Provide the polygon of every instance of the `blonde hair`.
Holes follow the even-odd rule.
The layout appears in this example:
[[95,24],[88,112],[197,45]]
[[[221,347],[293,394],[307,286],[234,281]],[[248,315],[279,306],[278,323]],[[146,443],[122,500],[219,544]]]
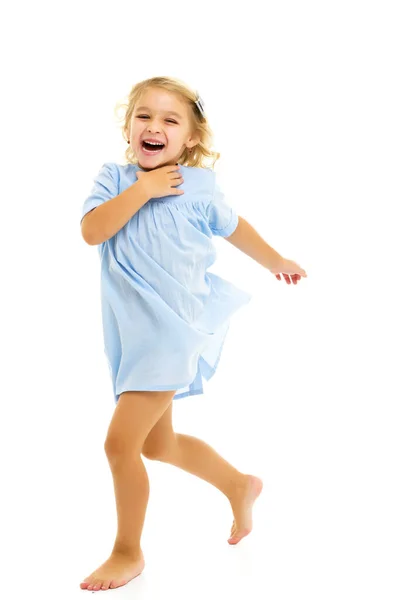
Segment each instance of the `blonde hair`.
[[[211,149],[213,138],[213,133],[208,122],[207,117],[203,118],[195,103],[197,99],[197,94],[193,91],[182,81],[178,79],[169,77],[154,77],[141,81],[133,86],[129,94],[127,103],[118,103],[115,109],[115,115],[120,108],[124,109],[124,113],[121,119],[118,119],[123,123],[121,127],[124,139],[128,142],[127,134],[134,109],[144,92],[151,88],[159,88],[172,93],[178,94],[181,100],[185,102],[189,107],[192,135],[196,134],[200,139],[197,145],[193,147],[191,153],[187,147],[177,161],[183,165],[195,167],[210,168],[206,161],[211,159],[212,168],[220,157],[220,153],[216,152]],[[138,159],[130,144],[125,152],[125,156],[127,163],[138,164]]]

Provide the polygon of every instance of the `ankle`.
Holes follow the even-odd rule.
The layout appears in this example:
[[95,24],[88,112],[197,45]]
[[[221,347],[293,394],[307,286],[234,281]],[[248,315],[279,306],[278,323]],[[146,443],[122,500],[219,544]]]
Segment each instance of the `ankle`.
[[138,560],[143,559],[143,553],[141,548],[139,547],[125,546],[127,545],[116,542],[115,543],[111,554],[114,555],[124,556],[133,560]]
[[238,471],[236,479],[232,483],[229,490],[226,494],[229,500],[234,499],[241,495],[242,495],[248,484],[248,475]]

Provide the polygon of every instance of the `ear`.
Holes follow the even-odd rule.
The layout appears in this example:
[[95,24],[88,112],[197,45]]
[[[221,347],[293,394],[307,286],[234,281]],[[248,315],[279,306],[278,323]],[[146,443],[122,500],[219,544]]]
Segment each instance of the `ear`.
[[187,147],[191,148],[190,149],[197,145],[200,141],[200,136],[190,138],[191,145]]

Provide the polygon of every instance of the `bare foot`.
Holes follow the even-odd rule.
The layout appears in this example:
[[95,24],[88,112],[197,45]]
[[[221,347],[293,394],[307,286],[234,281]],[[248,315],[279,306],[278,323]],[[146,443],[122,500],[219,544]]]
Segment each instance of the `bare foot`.
[[247,480],[242,488],[238,488],[236,496],[230,499],[231,504],[234,515],[234,519],[231,531],[231,536],[228,540],[228,543],[232,545],[236,544],[244,537],[252,531],[252,508],[255,501],[260,494],[263,488],[263,483],[261,479],[252,475],[247,475]]
[[93,591],[104,590],[116,588],[124,585],[137,576],[143,571],[145,564],[144,558],[142,553],[137,557],[117,553],[113,552],[107,561],[106,561],[80,584],[80,589],[87,589]]

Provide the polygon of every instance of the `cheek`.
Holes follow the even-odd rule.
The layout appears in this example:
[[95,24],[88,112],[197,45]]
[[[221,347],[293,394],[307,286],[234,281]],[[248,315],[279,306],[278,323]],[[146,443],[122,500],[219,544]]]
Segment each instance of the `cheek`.
[[172,143],[180,145],[182,141],[182,137],[180,133],[176,131],[171,131],[167,133],[167,138],[169,141],[169,143]]
[[135,143],[139,143],[140,140],[144,132],[144,130],[137,128],[139,127],[133,127],[131,131],[131,138]]

